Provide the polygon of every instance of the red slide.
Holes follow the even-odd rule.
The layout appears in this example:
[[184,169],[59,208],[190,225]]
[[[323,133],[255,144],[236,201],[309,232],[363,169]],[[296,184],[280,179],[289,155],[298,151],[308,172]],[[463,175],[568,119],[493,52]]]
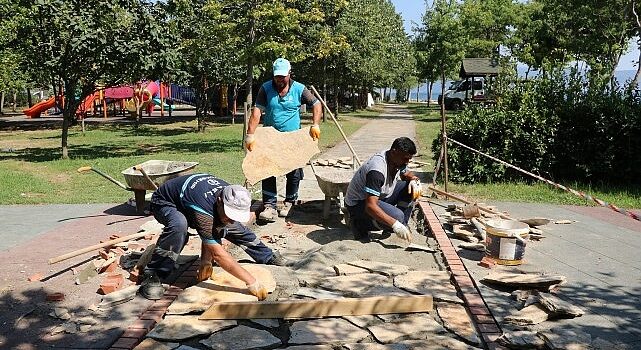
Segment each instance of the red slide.
[[40,117],[40,114],[45,111],[55,106],[56,102],[55,97],[52,97],[47,100],[38,103],[27,109],[23,110],[23,113],[26,115],[30,118],[36,118]]

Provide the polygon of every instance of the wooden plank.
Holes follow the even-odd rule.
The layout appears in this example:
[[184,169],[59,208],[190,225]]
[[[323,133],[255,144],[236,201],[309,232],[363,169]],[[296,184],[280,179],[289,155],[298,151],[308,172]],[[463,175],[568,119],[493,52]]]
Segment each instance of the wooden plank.
[[433,299],[431,295],[412,295],[410,296],[381,296],[361,298],[328,299],[310,300],[287,300],[268,302],[241,302],[215,303],[198,318],[200,319],[242,319],[265,318],[319,318],[333,316],[350,316],[384,314],[428,312],[433,311]]

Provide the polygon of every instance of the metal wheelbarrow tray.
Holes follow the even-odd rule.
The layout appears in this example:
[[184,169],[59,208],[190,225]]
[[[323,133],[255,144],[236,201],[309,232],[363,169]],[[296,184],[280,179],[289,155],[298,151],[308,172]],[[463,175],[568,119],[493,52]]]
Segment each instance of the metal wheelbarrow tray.
[[354,174],[354,172],[350,170],[338,170],[334,169],[330,170],[326,170],[316,169],[312,164],[312,170],[317,180],[319,186],[325,197],[323,208],[323,218],[326,220],[329,216],[330,207],[332,198],[337,198],[342,212],[344,211],[344,195],[351,180]]
[[126,169],[121,172],[125,179],[127,185],[123,184],[104,172],[91,166],[80,167],[77,172],[83,172],[91,170],[97,173],[123,189],[134,192],[136,203],[136,208],[139,213],[144,213],[145,194],[147,190],[155,190],[161,185],[170,179],[190,173],[200,163],[196,162],[173,161],[163,160],[150,160]]

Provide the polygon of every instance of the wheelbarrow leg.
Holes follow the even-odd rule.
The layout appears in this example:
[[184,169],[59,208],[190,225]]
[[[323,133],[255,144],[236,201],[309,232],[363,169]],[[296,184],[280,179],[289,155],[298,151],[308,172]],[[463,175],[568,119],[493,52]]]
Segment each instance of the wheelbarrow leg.
[[327,195],[325,195],[325,198],[323,206],[323,219],[325,219],[325,220],[329,217],[331,204],[331,197]]
[[145,202],[146,190],[134,190],[134,191],[136,206],[137,213],[142,214],[144,213]]

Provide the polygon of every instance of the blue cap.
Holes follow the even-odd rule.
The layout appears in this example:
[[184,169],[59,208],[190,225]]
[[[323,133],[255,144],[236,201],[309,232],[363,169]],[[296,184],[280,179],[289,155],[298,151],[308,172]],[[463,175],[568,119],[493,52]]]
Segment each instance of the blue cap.
[[291,66],[290,62],[286,59],[282,58],[279,58],[274,61],[273,66],[273,75],[276,76],[285,76],[289,74],[291,67]]

